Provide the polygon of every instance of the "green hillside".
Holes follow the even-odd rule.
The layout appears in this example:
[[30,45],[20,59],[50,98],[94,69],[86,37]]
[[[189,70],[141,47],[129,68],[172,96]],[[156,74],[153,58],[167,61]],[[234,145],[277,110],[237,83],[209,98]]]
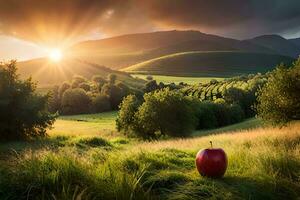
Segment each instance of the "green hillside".
[[118,80],[121,80],[129,85],[142,86],[145,81],[141,79],[137,79],[124,72],[114,70],[95,64],[84,61],[77,59],[66,58],[57,63],[53,62],[46,58],[42,58],[23,62],[19,62],[17,65],[19,74],[20,74],[21,78],[27,78],[31,76],[33,80],[38,82],[39,87],[50,86],[54,84],[60,84],[65,81],[71,80],[74,75],[80,75],[86,78],[91,79],[91,77],[95,75],[99,75],[105,78],[110,74],[116,74]]
[[266,72],[274,68],[277,64],[284,63],[290,63],[294,60],[289,57],[280,55],[257,53],[242,52],[230,51],[216,51],[212,52],[195,51],[191,52],[186,52],[173,54],[153,59],[125,68],[124,71],[132,73],[150,74],[171,75],[201,76],[207,76],[224,77],[261,72]]
[[274,53],[273,49],[267,48],[263,46],[246,41],[243,41],[202,33],[198,31],[161,31],[159,32],[155,32],[123,35],[115,37],[98,40],[84,41],[76,44],[67,51],[76,58],[77,58],[109,67],[109,68],[118,69],[124,68],[147,60],[175,53],[194,51],[245,51],[265,53]]

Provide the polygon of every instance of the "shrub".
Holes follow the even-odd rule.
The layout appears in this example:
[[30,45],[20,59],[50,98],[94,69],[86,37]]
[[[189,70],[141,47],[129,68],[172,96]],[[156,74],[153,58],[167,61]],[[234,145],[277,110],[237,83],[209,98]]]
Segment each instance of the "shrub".
[[280,66],[272,72],[269,75],[267,82],[262,89],[259,90],[258,95],[258,103],[257,108],[258,116],[262,118],[266,122],[272,123],[274,125],[283,125],[293,120],[299,120],[300,118],[300,80],[300,58],[292,67],[287,69],[283,66]]
[[120,109],[116,120],[116,124],[118,131],[122,131],[121,130],[126,134],[136,131],[135,118],[134,118],[139,106],[141,104],[137,97],[133,95],[127,95],[129,96],[125,97],[119,107]]
[[47,107],[49,95],[40,95],[35,93],[36,87],[32,80],[28,79],[24,81],[19,79],[17,74],[16,61],[13,61],[5,65],[0,65],[0,140],[24,139],[33,137],[44,136],[46,135],[46,129],[50,127],[54,122],[56,116],[52,115],[48,112]]
[[78,114],[89,113],[90,111],[91,100],[90,98],[84,90],[80,88],[75,88],[77,89],[69,89],[64,92],[62,99],[62,113],[65,114]]
[[244,112],[240,106],[236,104],[230,105],[228,105],[222,102],[218,103],[208,102],[210,101],[206,101],[204,102],[198,103],[198,106],[196,107],[197,111],[197,115],[198,123],[197,129],[204,129],[215,128],[235,123],[242,121],[245,117],[245,116]]
[[253,88],[249,88],[249,90],[244,90],[237,88],[230,88],[224,91],[224,92],[223,96],[227,104],[238,104],[244,111],[247,117],[251,117],[254,116],[255,112],[254,113],[253,107],[256,102],[255,91],[256,93],[257,89],[256,86],[253,86]]
[[[119,122],[119,129],[125,131],[129,129],[134,130],[135,135],[145,138],[154,138],[158,136],[164,135],[173,136],[187,136],[195,129],[197,121],[195,117],[195,113],[192,107],[192,100],[189,98],[184,96],[180,93],[175,91],[171,91],[168,89],[163,89],[152,93],[144,94],[144,101],[132,117],[134,110],[136,110],[136,104],[134,104],[135,100],[131,98],[125,100],[124,104],[122,102],[120,113],[124,113],[127,111],[124,109],[131,109],[130,116],[132,120],[127,121],[123,120],[123,124]],[[123,106],[126,103],[130,104],[127,106]]]
[[97,95],[93,100],[93,111],[96,112],[103,112],[111,110],[111,107],[109,99],[107,96],[99,95]]

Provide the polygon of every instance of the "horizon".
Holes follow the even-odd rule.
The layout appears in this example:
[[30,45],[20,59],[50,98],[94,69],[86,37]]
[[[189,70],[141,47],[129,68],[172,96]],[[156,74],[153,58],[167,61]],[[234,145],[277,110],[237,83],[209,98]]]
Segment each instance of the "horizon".
[[[4,43],[9,44],[11,43],[19,47],[23,47],[27,49],[26,50],[22,49],[20,55],[20,51],[16,51],[18,52],[11,54],[8,50],[4,51],[9,55],[2,55],[1,53],[5,53],[1,51],[0,50],[0,56],[1,62],[5,62],[11,60],[15,60],[23,62],[25,61],[29,61],[35,59],[46,58],[48,54],[48,51],[43,47],[35,43],[17,38],[5,35],[0,35],[0,46]],[[274,33],[252,36],[254,37],[240,39],[240,38],[227,37],[222,35],[218,35],[204,32],[198,30],[190,29],[183,30],[175,29],[172,29],[168,30],[161,30],[146,32],[127,33],[118,35],[108,36],[100,38],[95,37],[80,39],[82,40],[75,41],[64,48],[66,49],[78,44],[85,42],[90,42],[102,40],[119,37],[128,35],[145,34],[149,33],[168,32],[176,31],[181,32],[186,32],[193,31],[209,35],[213,35],[226,38],[238,40],[242,41],[244,40],[251,39],[262,36],[275,35],[282,37],[288,40],[300,38],[300,36],[298,37],[287,37],[283,35]],[[27,52],[28,50],[32,50],[31,55],[27,55],[23,52]],[[13,47],[13,51],[15,52],[15,50]],[[10,39],[5,39],[8,38]]]
[[264,35],[276,34],[288,39],[300,37],[299,13],[300,2],[296,0],[283,1],[275,0],[241,2],[237,0],[218,1],[192,0],[187,1],[181,0],[175,2],[170,0],[161,1],[157,0],[148,1],[94,0],[89,1],[79,0],[59,1],[47,0],[43,1],[33,0],[12,1],[0,0],[0,59],[8,59],[15,58],[19,60],[26,60],[47,55],[50,49],[64,49],[80,41],[104,39],[127,34],[174,30],[195,30],[203,33],[241,40]]

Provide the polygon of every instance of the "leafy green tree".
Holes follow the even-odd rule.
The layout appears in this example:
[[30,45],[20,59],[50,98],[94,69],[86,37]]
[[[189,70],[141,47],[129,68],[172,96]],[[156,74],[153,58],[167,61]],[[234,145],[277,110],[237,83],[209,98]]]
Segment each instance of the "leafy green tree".
[[0,65],[0,140],[7,140],[24,139],[36,137],[45,136],[47,128],[51,127],[55,120],[56,116],[49,113],[47,107],[49,95],[40,95],[36,93],[36,86],[30,78],[24,81],[19,79],[17,74],[16,61],[13,61],[9,63]]
[[49,110],[51,113],[55,113],[59,111],[61,107],[61,101],[59,89],[59,86],[54,86],[52,90],[50,100],[49,98],[49,103],[48,108],[49,106]]
[[59,96],[61,99],[64,93],[67,89],[71,88],[71,85],[67,82],[63,82],[59,88]]
[[269,77],[266,84],[259,90],[257,99],[258,101],[257,110],[259,118],[260,117],[266,122],[268,122],[274,125],[283,125],[293,120],[300,120],[300,58],[291,68],[287,68],[282,65],[277,68],[269,74]]
[[110,84],[115,84],[117,77],[117,75],[115,74],[110,74],[109,73],[108,78]]
[[150,80],[152,81],[148,81],[145,85],[144,90],[147,94],[147,92],[151,92],[156,90],[160,88],[157,83],[156,80]]
[[103,112],[111,110],[111,107],[110,102],[108,97],[100,94],[98,94],[93,100],[93,111],[96,112]]
[[135,114],[137,111],[141,103],[135,95],[127,95],[129,96],[125,97],[119,107],[120,109],[116,120],[116,124],[118,131],[122,131],[126,134],[129,134],[137,131],[138,127],[135,120]]
[[167,87],[166,89],[158,90],[152,93],[148,93],[144,95],[144,102],[139,108],[135,115],[136,122],[139,128],[137,134],[138,134],[144,137],[148,137],[152,138],[161,135],[165,135],[182,137],[187,136],[196,128],[197,121],[193,107],[192,100],[181,93],[176,91],[170,91]]
[[80,84],[86,82],[86,80],[83,76],[75,75],[72,79],[71,87],[74,88],[78,88]]
[[80,114],[89,113],[91,109],[91,99],[83,89],[79,88],[74,88],[76,89],[69,89],[65,91],[63,95],[61,104],[62,108],[62,113],[65,114]]
[[103,77],[99,75],[96,75],[92,77],[92,81],[98,86],[99,90],[100,92],[102,87],[106,82],[107,84],[107,82]]
[[83,89],[87,92],[91,90],[91,87],[89,83],[85,82],[81,83],[78,85],[78,88],[82,88]]

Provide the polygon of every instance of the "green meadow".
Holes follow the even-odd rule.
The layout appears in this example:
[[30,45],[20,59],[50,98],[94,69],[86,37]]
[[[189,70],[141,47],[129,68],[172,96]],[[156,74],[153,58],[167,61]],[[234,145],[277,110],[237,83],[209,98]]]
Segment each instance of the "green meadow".
[[[125,137],[115,130],[116,111],[101,114],[62,116],[55,122],[53,129],[48,131],[49,136],[43,139],[25,142],[13,142],[0,145],[1,152],[0,156],[0,199],[153,199],[296,199],[300,194],[300,131],[300,123],[293,123],[283,128],[264,127],[258,119],[253,118],[234,125],[212,130],[195,132],[190,138],[167,138],[163,140],[146,141]],[[213,141],[214,147],[222,147],[227,153],[229,165],[224,178],[220,179],[203,178],[198,173],[195,167],[195,155],[201,149],[209,147],[209,141]]]

